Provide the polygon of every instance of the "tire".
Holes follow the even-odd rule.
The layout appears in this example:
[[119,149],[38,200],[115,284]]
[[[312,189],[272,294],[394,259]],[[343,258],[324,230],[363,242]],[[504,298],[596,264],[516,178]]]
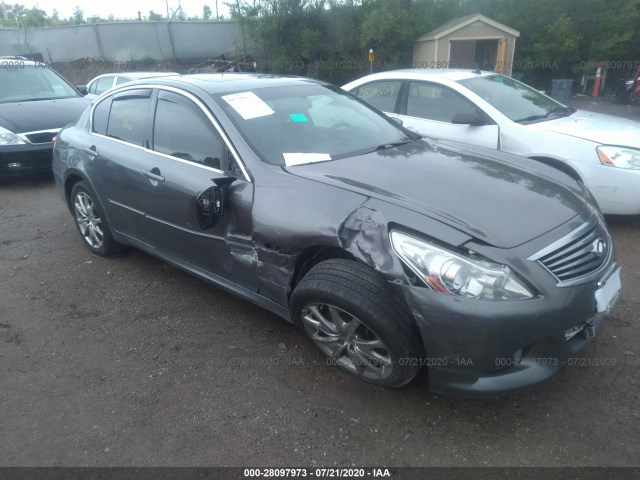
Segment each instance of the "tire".
[[105,216],[100,207],[96,201],[97,195],[86,182],[80,181],[74,185],[70,196],[72,211],[75,220],[75,224],[81,236],[86,247],[95,254],[102,256],[107,256],[116,252],[119,250],[119,246],[113,238]]
[[299,283],[291,296],[290,307],[292,316],[310,342],[327,358],[327,362],[363,381],[385,387],[400,387],[410,382],[418,372],[423,350],[416,334],[411,327],[408,313],[398,297],[391,292],[385,279],[366,265],[351,260],[335,259],[321,262],[310,270]]

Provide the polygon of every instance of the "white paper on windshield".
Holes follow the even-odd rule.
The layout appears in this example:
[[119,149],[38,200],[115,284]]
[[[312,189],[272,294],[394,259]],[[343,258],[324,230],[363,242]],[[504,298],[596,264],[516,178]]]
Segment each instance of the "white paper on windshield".
[[252,92],[244,92],[222,96],[222,98],[246,120],[264,116],[270,115],[275,113],[265,102]]
[[286,166],[292,166],[312,163],[331,160],[331,156],[329,154],[319,153],[283,153],[284,158]]

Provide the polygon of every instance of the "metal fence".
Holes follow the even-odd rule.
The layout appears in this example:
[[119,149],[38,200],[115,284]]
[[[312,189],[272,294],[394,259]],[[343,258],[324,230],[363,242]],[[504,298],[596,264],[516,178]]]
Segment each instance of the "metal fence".
[[186,63],[224,55],[232,55],[248,53],[244,51],[240,26],[235,22],[224,21],[220,22],[135,22],[90,24],[73,26],[38,28],[0,28],[0,55],[23,55],[34,56],[46,62],[69,62],[84,58],[89,58],[99,61],[131,61],[147,59],[166,60]]

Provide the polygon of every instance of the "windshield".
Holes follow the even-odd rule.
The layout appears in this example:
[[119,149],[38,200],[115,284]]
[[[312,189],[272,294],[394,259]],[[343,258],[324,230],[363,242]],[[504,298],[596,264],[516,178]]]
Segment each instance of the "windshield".
[[288,166],[349,157],[410,142],[415,139],[391,121],[340,89],[315,84],[280,87],[268,87],[233,93],[218,94],[214,97],[230,116],[246,140],[265,162]]
[[511,78],[498,75],[492,75],[466,79],[458,82],[489,103],[507,117],[516,122],[529,123],[571,114],[576,111],[542,94],[536,90]]
[[63,79],[53,71],[44,66],[25,64],[18,68],[4,68],[0,69],[0,103],[19,102],[65,98],[78,96],[77,92]]

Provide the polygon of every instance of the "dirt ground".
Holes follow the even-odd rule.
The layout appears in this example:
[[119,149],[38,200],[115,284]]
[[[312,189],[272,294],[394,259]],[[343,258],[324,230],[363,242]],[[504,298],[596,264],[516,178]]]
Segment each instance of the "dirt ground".
[[[328,366],[295,328],[265,311],[205,283],[150,256],[134,250],[106,259],[91,255],[83,245],[49,175],[0,183],[0,466],[453,466],[640,466],[640,217],[609,219],[622,271],[623,293],[599,338],[580,355],[584,364],[564,368],[554,379],[538,388],[509,397],[478,400],[461,400],[428,393],[426,373],[401,390],[387,390],[360,383]],[[640,119],[640,109],[587,98],[571,100],[584,106]]]

